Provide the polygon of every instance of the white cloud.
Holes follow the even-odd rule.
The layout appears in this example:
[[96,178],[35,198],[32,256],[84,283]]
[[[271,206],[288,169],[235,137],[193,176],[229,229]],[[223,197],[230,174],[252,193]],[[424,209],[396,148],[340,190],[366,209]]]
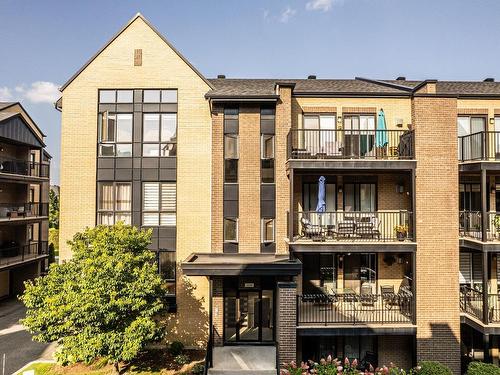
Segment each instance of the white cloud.
[[306,8],[307,10],[328,12],[326,11],[328,11],[332,8],[335,3],[340,3],[344,0],[311,0],[306,3]]
[[279,21],[282,23],[286,23],[296,14],[296,10],[289,7],[288,7],[283,10],[279,17]]
[[263,12],[263,16],[264,20],[267,20],[269,17],[270,13],[268,9],[265,9]]
[[34,103],[54,103],[61,95],[58,89],[58,85],[51,82],[41,81],[33,82],[30,87],[25,90],[21,91],[26,99]]
[[0,87],[0,101],[8,101],[12,100],[13,97],[11,91],[8,87]]

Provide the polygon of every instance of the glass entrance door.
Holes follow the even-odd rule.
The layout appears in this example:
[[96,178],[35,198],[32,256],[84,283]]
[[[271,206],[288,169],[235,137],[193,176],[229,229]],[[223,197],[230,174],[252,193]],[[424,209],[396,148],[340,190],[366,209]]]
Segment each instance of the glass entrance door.
[[274,313],[273,309],[274,301],[274,294],[273,290],[248,290],[232,288],[225,288],[224,293],[224,341],[228,343],[245,342],[269,342],[274,340]]

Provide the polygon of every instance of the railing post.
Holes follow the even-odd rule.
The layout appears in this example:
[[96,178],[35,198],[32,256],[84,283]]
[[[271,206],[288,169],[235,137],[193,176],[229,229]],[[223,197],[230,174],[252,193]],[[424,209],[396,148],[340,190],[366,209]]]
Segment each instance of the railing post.
[[488,289],[488,252],[483,251],[482,273],[483,295],[483,322],[488,325],[489,319],[488,296],[489,296]]

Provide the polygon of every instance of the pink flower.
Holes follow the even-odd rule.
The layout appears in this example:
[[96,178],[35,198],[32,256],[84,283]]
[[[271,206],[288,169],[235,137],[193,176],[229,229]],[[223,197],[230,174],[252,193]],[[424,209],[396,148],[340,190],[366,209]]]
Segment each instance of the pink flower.
[[348,358],[346,357],[345,356],[344,363],[346,366],[349,366],[350,363]]
[[358,366],[358,362],[357,359],[354,359],[352,363],[352,367],[356,368]]
[[338,367],[337,365],[337,370],[338,372],[342,372],[343,371],[343,367],[339,365]]
[[329,355],[327,357],[327,362],[330,363],[332,362],[332,357],[333,356]]
[[371,372],[374,372],[374,369],[372,365],[370,363],[369,367],[369,371]]

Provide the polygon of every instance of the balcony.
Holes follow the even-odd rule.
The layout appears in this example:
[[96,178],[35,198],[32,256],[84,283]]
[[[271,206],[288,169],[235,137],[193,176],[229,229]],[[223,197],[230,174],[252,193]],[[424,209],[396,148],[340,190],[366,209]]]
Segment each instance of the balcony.
[[458,137],[458,146],[459,150],[458,155],[460,162],[483,161],[500,161],[500,132],[494,131],[485,131]]
[[319,213],[315,211],[300,212],[296,212],[294,216],[296,220],[294,223],[292,242],[298,243],[319,242],[333,243],[340,242],[378,242],[382,243],[391,242],[410,242],[414,241],[413,220],[413,212],[404,210],[396,211],[356,212],[339,211]]
[[2,157],[0,160],[0,174],[6,174],[29,177],[45,178],[49,177],[50,168],[50,164],[45,164],[23,160],[18,159],[14,159]]
[[41,242],[37,242],[25,245],[17,245],[13,242],[4,246],[0,248],[0,268],[28,261],[41,257],[48,256],[48,244],[45,240]]
[[348,292],[330,294],[302,295],[297,296],[297,326],[305,326],[352,325],[383,324],[412,324],[414,320],[414,311],[413,294],[408,288],[407,290],[401,290],[396,294],[392,292],[381,294],[362,293],[358,294],[352,291]]
[[462,285],[460,288],[460,311],[465,314],[486,324],[496,324],[500,323],[500,294],[488,294],[487,302],[488,304],[487,310],[488,309],[487,319],[485,322],[483,313],[484,309],[483,292],[477,289]]
[[396,130],[343,130],[297,129],[292,129],[288,135],[288,159],[325,160],[337,160],[341,159],[348,160],[358,159],[369,160],[410,160],[414,159],[414,135],[413,131]]
[[17,204],[7,203],[0,203],[0,222],[8,221],[18,221],[29,220],[48,216],[48,203],[21,203]]
[[487,217],[486,238],[483,239],[482,220],[482,215],[481,211],[460,211],[459,215],[460,233],[460,237],[486,242],[496,242],[500,243],[500,212],[487,212]]

